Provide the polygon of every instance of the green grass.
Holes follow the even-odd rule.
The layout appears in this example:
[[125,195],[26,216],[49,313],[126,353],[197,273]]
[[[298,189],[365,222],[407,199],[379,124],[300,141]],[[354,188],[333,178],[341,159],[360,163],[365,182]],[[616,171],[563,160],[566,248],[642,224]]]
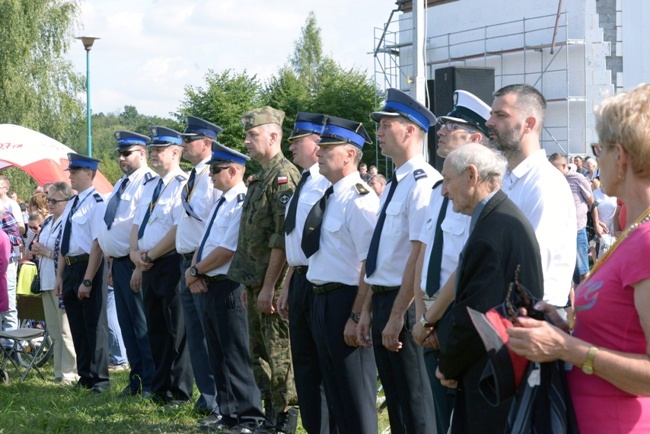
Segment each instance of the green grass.
[[[41,433],[71,433],[75,434],[108,432],[113,433],[199,433],[195,422],[201,417],[192,412],[192,405],[187,405],[177,410],[168,411],[148,401],[135,397],[118,400],[117,395],[128,383],[128,372],[123,371],[110,374],[112,386],[110,392],[99,395],[95,395],[86,390],[72,391],[70,386],[62,386],[52,383],[53,373],[51,361],[41,369],[46,379],[42,381],[36,372],[32,371],[25,382],[21,382],[19,376],[12,367],[6,366],[11,380],[9,384],[0,384],[0,434]],[[379,416],[380,433],[388,427],[387,411],[383,411]],[[304,430],[299,426],[297,433],[305,434]],[[194,396],[199,396],[195,387]]]

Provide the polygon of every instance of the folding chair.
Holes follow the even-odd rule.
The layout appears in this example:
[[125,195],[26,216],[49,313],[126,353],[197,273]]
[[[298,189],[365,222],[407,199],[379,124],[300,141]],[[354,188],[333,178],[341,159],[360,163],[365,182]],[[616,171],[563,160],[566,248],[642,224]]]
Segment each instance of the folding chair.
[[[40,377],[45,380],[40,370],[36,364],[36,360],[39,359],[45,345],[34,345],[34,339],[41,338],[45,335],[46,330],[35,328],[19,328],[19,329],[8,331],[0,331],[0,337],[12,343],[11,347],[7,348],[3,345],[0,345],[4,359],[0,367],[0,371],[5,372],[5,380],[7,373],[5,369],[8,364],[11,363],[23,381],[24,381],[32,368],[34,368]],[[20,361],[21,359],[28,362],[23,373],[21,370],[23,366]]]

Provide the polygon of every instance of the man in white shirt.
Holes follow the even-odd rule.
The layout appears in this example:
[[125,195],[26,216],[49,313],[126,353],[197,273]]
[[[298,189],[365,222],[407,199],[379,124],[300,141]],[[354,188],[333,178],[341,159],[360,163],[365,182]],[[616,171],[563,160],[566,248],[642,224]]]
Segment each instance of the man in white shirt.
[[131,276],[135,267],[129,257],[130,249],[130,236],[136,211],[142,200],[143,185],[157,175],[147,165],[147,155],[146,146],[151,140],[148,136],[128,131],[117,131],[114,135],[117,141],[116,153],[120,167],[124,175],[115,185],[113,191],[107,201],[106,209],[100,229],[98,241],[103,252],[110,257],[110,269],[114,290],[116,310],[123,340],[130,366],[129,383],[119,396],[122,397],[140,395],[147,397],[151,394],[151,382],[155,366],[147,333],[147,325],[144,310],[142,293],[132,291],[130,285]]
[[503,178],[502,189],[526,216],[534,228],[540,248],[544,278],[544,300],[560,309],[567,306],[569,293],[576,261],[576,245],[575,241],[576,213],[570,189],[564,177],[549,163],[540,143],[546,106],[546,101],[542,94],[532,86],[524,84],[516,84],[503,87],[495,93],[491,116],[486,124],[490,134],[489,146],[503,153],[508,162],[508,166]]

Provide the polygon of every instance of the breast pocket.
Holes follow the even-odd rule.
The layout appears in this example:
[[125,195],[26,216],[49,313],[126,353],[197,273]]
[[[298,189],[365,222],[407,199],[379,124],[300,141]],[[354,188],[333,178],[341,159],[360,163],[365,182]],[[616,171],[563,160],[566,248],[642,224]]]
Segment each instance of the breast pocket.
[[321,239],[324,235],[328,242],[337,250],[341,245],[341,239],[343,235],[341,234],[342,222],[337,219],[328,219],[327,217],[323,223],[322,228],[325,233],[321,235]]
[[391,201],[386,208],[386,218],[382,232],[382,236],[398,236],[401,231],[408,231],[408,226],[405,221],[406,217],[403,208],[403,202],[397,201]]
[[155,206],[152,215],[152,219],[163,219],[167,217],[167,216],[171,216],[173,205],[173,198],[163,198],[158,201]]
[[78,212],[73,215],[71,219],[72,221],[75,225],[83,226],[88,222],[89,218],[89,214],[87,213]]
[[441,227],[442,231],[454,237],[462,237],[466,228],[465,222],[454,219],[450,219],[446,218],[442,223]]

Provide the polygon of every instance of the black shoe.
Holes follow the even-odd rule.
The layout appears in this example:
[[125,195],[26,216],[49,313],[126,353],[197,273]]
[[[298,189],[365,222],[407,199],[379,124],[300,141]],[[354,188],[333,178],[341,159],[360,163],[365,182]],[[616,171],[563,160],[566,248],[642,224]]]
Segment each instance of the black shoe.
[[295,434],[297,428],[298,418],[299,412],[297,408],[292,407],[288,411],[278,414],[277,418],[277,422],[275,428],[275,432],[279,434]]
[[223,419],[222,415],[214,413],[213,413],[202,419],[198,420],[198,422],[197,422],[199,426],[213,426],[219,424]]
[[119,400],[120,399],[136,396],[140,394],[140,391],[136,389],[131,389],[131,388],[127,386],[126,388],[121,391],[118,395]]
[[93,386],[91,390],[93,394],[101,394],[106,392],[110,389],[98,386]]
[[236,425],[228,430],[222,432],[225,434],[254,434],[259,433],[259,429],[256,425],[249,423],[240,424]]
[[84,390],[88,390],[92,388],[91,386],[85,385],[79,380],[72,386],[71,390],[75,391]]

